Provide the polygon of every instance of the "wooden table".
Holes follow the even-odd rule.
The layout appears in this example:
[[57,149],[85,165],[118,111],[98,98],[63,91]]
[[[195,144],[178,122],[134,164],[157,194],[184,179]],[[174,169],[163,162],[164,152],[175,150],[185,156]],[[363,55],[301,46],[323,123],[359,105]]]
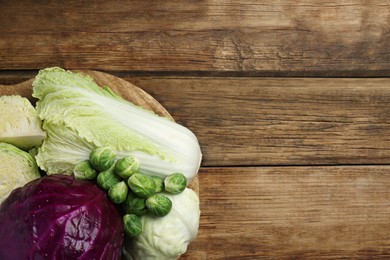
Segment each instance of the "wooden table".
[[178,122],[193,130],[199,139],[204,157],[199,175],[202,214],[198,239],[189,246],[185,259],[390,259],[390,2],[386,0],[342,0],[220,1],[180,1],[66,1],[0,1],[0,84],[12,84],[34,77],[38,69],[57,65],[69,69],[88,69],[104,71],[128,80],[148,92],[164,106]]

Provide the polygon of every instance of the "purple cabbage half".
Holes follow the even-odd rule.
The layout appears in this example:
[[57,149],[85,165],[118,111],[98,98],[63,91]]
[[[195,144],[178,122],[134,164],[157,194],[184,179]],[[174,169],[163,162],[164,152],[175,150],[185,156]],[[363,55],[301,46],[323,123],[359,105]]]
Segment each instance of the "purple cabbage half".
[[120,259],[122,247],[124,242],[123,225],[120,214],[115,206],[108,200],[106,193],[90,182],[77,180],[70,176],[55,174],[40,178],[27,184],[21,188],[15,189],[5,201],[0,205],[0,259],[106,259]]

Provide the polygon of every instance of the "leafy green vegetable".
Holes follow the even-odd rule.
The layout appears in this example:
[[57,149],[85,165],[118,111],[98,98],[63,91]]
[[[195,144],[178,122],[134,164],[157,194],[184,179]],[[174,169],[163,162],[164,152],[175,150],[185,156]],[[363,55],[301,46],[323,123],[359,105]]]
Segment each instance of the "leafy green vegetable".
[[115,153],[110,147],[97,147],[91,151],[89,159],[91,164],[96,170],[100,171],[104,171],[109,169],[114,165],[115,161],[116,154]]
[[182,192],[186,187],[187,183],[187,181],[185,177],[182,173],[174,173],[165,178],[164,183],[164,188],[166,192],[173,194],[178,194]]
[[97,177],[97,183],[100,188],[108,191],[111,187],[120,182],[121,182],[121,178],[115,174],[114,169],[114,167],[111,167],[111,168],[105,171],[100,172]]
[[33,157],[28,153],[10,144],[0,142],[0,160],[1,164],[0,171],[0,203],[7,198],[11,191],[19,187],[23,186],[27,183],[40,177],[39,171],[35,161]]
[[151,177],[155,183],[156,187],[156,191],[154,192],[158,193],[164,191],[164,184],[162,179],[156,176],[151,176]]
[[145,206],[146,198],[144,198],[140,197],[130,190],[129,191],[125,201],[123,204],[123,208],[126,214],[135,214],[139,216],[145,214],[147,211],[146,204]]
[[126,214],[123,216],[124,230],[126,235],[132,237],[139,235],[142,231],[142,224],[140,219],[137,215],[133,214]]
[[79,163],[75,166],[73,172],[76,179],[81,180],[91,180],[96,178],[97,177],[97,173],[88,160],[87,160]]
[[122,182],[117,183],[110,188],[108,192],[108,196],[111,201],[117,204],[123,203],[125,201],[129,189],[127,185],[124,181],[120,181]]
[[42,123],[37,112],[28,99],[22,97],[17,95],[13,95],[11,96],[0,96],[0,142],[4,142],[12,144],[23,150],[28,150],[41,144],[46,135],[44,131],[42,131],[41,126]]
[[133,156],[127,156],[118,160],[115,164],[115,173],[119,175],[121,178],[126,179],[130,177],[133,174],[138,171],[139,167],[139,163],[137,159]]
[[128,180],[128,184],[131,190],[136,194],[141,197],[145,197],[146,198],[152,195],[156,192],[156,185],[152,177],[144,175],[140,173],[134,173]]
[[41,119],[44,120],[43,129],[49,134],[39,149],[37,157],[37,164],[49,174],[59,172],[70,174],[77,163],[88,159],[91,150],[97,147],[108,146],[114,150],[119,158],[132,154],[140,163],[139,172],[152,176],[156,175],[163,178],[173,172],[182,172],[189,181],[197,174],[201,159],[201,151],[196,137],[190,130],[168,119],[155,114],[121,98],[108,88],[100,88],[90,77],[68,71],[56,67],[40,70],[33,83],[33,96],[39,99],[37,103],[37,110]]
[[149,212],[150,212],[157,216],[161,217],[167,215],[170,211],[172,207],[172,202],[167,196],[160,194],[156,194],[146,199],[146,206]]

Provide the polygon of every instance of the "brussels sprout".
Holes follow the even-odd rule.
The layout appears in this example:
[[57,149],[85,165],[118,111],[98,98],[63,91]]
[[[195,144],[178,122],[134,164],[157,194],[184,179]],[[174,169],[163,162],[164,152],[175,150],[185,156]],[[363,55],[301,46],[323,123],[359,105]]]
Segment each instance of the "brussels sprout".
[[134,173],[128,180],[128,184],[130,188],[133,192],[139,196],[144,197],[148,197],[154,194],[156,190],[156,185],[154,181],[151,177],[144,175],[140,173]]
[[142,231],[142,223],[140,219],[137,215],[133,214],[126,214],[123,216],[124,230],[126,235],[129,236],[135,236],[139,235]]
[[116,153],[109,147],[99,147],[94,149],[93,149],[89,157],[91,165],[97,170],[99,171],[103,171],[108,170],[115,162]]
[[73,172],[76,179],[85,180],[91,180],[96,178],[97,174],[96,170],[94,169],[88,160],[78,163],[75,167],[74,166]]
[[153,179],[156,185],[156,192],[154,193],[158,193],[164,191],[164,185],[163,181],[160,177],[154,176],[150,177]]
[[146,204],[145,206],[146,199],[141,197],[140,197],[130,190],[129,190],[128,194],[124,203],[123,202],[123,206],[125,213],[130,214],[135,214],[139,216],[144,215],[147,211]]
[[187,180],[185,176],[181,173],[174,173],[165,178],[164,183],[165,191],[172,194],[178,194],[182,192],[186,187],[187,183]]
[[128,190],[129,189],[127,185],[124,181],[120,181],[122,182],[117,183],[110,188],[108,192],[108,196],[111,201],[117,204],[124,202],[127,196]]
[[155,194],[147,199],[146,202],[146,206],[149,211],[155,215],[161,217],[167,215],[170,211],[172,207],[172,202],[167,196],[160,194]]
[[100,172],[97,177],[97,183],[100,188],[107,191],[114,185],[122,181],[120,177],[116,175],[114,171],[114,167],[111,167],[111,168],[105,171]]
[[115,173],[124,179],[127,179],[137,171],[139,167],[139,161],[133,156],[127,156],[118,160],[115,165]]

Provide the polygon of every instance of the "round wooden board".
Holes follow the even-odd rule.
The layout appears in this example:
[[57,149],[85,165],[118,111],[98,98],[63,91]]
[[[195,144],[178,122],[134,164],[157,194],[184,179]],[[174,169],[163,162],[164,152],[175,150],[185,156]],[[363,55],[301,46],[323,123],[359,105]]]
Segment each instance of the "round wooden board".
[[[138,87],[129,82],[117,77],[110,74],[101,72],[88,70],[75,72],[80,73],[86,74],[92,77],[98,85],[102,87],[107,86],[111,88],[114,92],[120,95],[124,98],[132,102],[137,105],[141,106],[147,109],[154,111],[158,115],[167,117],[173,120],[172,116],[168,112],[160,103],[147,93]],[[20,95],[27,98],[35,105],[36,100],[32,96],[32,83],[34,79],[30,79],[21,83],[13,85],[0,85],[0,95]],[[197,175],[189,185],[189,187],[195,191],[199,195],[199,181]]]

